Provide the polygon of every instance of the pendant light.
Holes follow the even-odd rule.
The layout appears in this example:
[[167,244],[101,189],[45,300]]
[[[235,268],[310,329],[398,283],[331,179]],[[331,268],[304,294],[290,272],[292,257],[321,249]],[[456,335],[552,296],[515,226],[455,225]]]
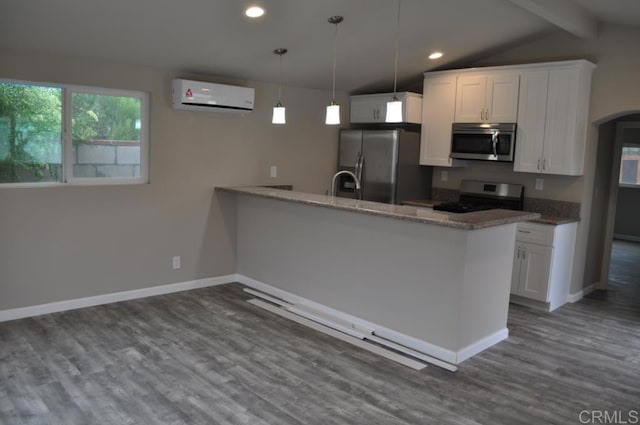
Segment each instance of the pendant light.
[[338,24],[343,21],[343,16],[333,16],[328,18],[328,22],[335,25],[334,40],[333,63],[333,76],[332,95],[332,99],[331,104],[327,106],[326,111],[326,116],[325,123],[328,125],[336,125],[340,124],[340,107],[335,101],[336,70],[337,37],[338,28]]
[[281,102],[282,80],[282,57],[288,50],[284,48],[278,48],[273,51],[273,53],[279,56],[280,67],[279,70],[278,98],[277,102],[273,109],[272,124],[286,124],[286,109]]
[[397,96],[397,77],[399,50],[399,40],[400,22],[401,0],[398,0],[397,21],[395,47],[394,77],[394,87],[392,100],[386,103],[386,115],[385,122],[390,123],[402,122],[402,103]]

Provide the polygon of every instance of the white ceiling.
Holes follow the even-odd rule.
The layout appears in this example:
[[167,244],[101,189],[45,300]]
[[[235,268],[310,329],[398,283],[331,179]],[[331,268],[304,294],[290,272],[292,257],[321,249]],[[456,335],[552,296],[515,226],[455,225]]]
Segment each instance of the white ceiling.
[[[3,0],[0,15],[0,45],[12,48],[162,67],[181,71],[244,79],[274,82],[278,80],[278,57],[271,52],[280,47],[290,49],[283,59],[285,85],[330,89],[333,34],[334,27],[326,21],[329,16],[342,15],[344,20],[339,27],[337,86],[338,90],[355,91],[387,89],[392,85],[395,36],[396,0],[255,0],[267,9],[266,16],[252,21],[242,14],[248,0]],[[424,71],[454,62],[553,30],[563,25],[519,3],[529,3],[553,13],[558,2],[572,1],[584,9],[588,19],[640,26],[640,0],[402,0],[399,81],[415,80]],[[427,60],[427,53],[437,49],[444,51],[445,57],[435,62]]]

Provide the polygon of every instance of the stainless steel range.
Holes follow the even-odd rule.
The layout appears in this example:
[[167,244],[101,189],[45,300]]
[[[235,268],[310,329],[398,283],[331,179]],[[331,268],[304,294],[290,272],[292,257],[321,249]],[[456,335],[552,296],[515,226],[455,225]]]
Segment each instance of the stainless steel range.
[[442,211],[462,213],[500,208],[504,209],[523,210],[524,186],[519,184],[511,184],[479,181],[463,180],[461,184],[459,201],[443,203],[434,205],[433,209]]

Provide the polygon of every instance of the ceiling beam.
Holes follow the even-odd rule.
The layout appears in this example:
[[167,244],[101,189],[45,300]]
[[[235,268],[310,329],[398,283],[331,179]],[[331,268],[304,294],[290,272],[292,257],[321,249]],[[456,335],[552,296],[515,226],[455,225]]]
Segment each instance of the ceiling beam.
[[582,38],[596,38],[598,30],[598,22],[593,16],[581,7],[573,3],[566,0],[509,0],[513,3],[542,18],[560,28],[570,33]]

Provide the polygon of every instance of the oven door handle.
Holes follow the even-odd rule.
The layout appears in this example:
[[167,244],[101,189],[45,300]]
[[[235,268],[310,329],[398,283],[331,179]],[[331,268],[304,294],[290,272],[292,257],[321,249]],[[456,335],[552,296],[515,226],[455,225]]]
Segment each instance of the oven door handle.
[[497,130],[492,133],[492,144],[493,154],[496,158],[498,157],[497,150],[498,139],[500,132]]

